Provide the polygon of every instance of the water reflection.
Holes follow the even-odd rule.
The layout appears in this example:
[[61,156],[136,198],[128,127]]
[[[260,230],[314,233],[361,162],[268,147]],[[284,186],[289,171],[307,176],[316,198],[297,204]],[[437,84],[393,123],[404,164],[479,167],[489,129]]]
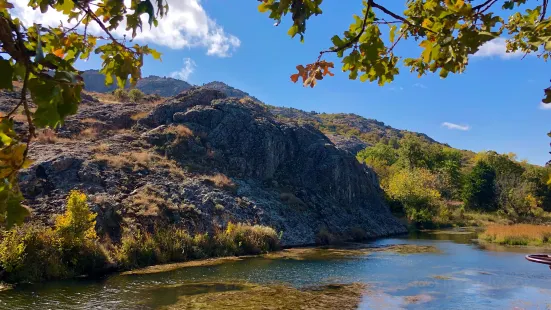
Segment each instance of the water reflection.
[[77,280],[54,282],[33,286],[22,286],[10,291],[0,293],[0,309],[153,309],[174,303],[183,296],[240,291],[251,283],[266,285],[280,284],[297,287],[304,287],[329,283],[366,283],[368,287],[360,305],[360,309],[447,309],[456,307],[478,309],[509,309],[513,308],[530,309],[551,307],[551,272],[544,266],[526,261],[523,256],[532,249],[502,247],[475,243],[476,233],[467,231],[455,231],[451,233],[432,231],[414,233],[408,236],[378,240],[369,245],[376,246],[403,244],[436,246],[440,253],[401,254],[390,252],[377,252],[340,259],[332,259],[330,255],[308,259],[248,258],[218,265],[186,268],[160,273],[137,275],[118,275],[98,280]]

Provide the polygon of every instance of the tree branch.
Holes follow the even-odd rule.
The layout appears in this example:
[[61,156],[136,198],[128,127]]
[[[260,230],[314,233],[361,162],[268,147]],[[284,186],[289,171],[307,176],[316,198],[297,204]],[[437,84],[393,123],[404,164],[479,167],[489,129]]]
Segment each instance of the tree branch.
[[401,21],[406,24],[412,27],[424,29],[425,30],[432,33],[437,33],[430,29],[417,25],[414,24],[405,18],[401,16],[396,14],[385,7],[380,5],[380,4],[375,3],[374,0],[369,0],[369,5],[370,3],[373,8],[376,8],[380,10],[394,18]]
[[133,52],[132,49],[119,42],[111,33],[100,19],[95,14],[89,7],[85,7],[75,2],[75,5],[78,7],[91,17],[100,27],[104,32],[108,35],[109,39],[126,50]]
[[372,1],[369,1],[366,9],[366,13],[364,15],[362,27],[360,31],[357,35],[342,46],[335,49],[326,50],[320,52],[320,56],[318,57],[318,61],[320,60],[319,59],[324,53],[331,52],[337,53],[350,47],[359,40],[361,36],[364,32],[367,25],[367,20],[371,7]]
[[544,20],[546,13],[548,2],[548,0],[543,0],[542,10],[542,14],[540,18],[540,22]]
[[478,10],[489,4],[489,3],[493,1],[496,2],[493,0],[488,0],[483,3],[479,5],[472,7],[473,12],[474,10]]

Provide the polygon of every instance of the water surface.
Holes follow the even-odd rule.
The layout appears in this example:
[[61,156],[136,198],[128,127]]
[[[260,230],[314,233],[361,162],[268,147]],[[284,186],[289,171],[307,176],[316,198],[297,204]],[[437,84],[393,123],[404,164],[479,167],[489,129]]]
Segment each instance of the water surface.
[[177,303],[178,299],[190,295],[242,290],[251,284],[271,285],[280,284],[301,288],[331,283],[365,283],[367,287],[358,308],[365,309],[551,309],[551,270],[543,265],[528,262],[523,257],[528,253],[540,252],[544,250],[479,245],[472,241],[474,234],[430,233],[426,232],[398,238],[383,239],[370,243],[374,246],[401,244],[432,245],[439,249],[438,253],[402,254],[378,252],[348,257],[320,257],[301,260],[287,259],[249,258],[211,266],[185,268],[161,273],[134,275],[116,275],[99,280],[71,280],[21,287],[0,293],[0,309],[157,309]]

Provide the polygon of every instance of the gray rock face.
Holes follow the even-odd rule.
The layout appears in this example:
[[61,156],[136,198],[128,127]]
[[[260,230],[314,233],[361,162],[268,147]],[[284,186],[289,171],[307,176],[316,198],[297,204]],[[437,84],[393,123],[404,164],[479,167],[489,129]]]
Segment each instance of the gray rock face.
[[[98,213],[97,229],[117,241],[124,226],[150,230],[156,225],[177,224],[193,233],[223,229],[229,221],[268,225],[282,232],[282,244],[287,245],[302,245],[315,243],[319,231],[327,231],[341,238],[350,238],[361,228],[369,238],[406,232],[405,227],[394,218],[385,204],[375,173],[357,161],[352,154],[337,147],[324,135],[312,126],[277,120],[266,106],[252,99],[229,98],[222,92],[206,88],[192,88],[158,105],[149,106],[126,104],[122,105],[90,104],[80,110],[79,114],[70,118],[59,132],[74,140],[50,144],[37,141],[31,148],[34,165],[21,174],[21,188],[36,218],[46,221],[64,210],[64,199],[70,190],[79,189],[88,194],[91,207]],[[215,174],[224,174],[231,178],[232,186],[221,185],[211,180]],[[99,132],[92,137],[78,136],[79,132],[92,126]],[[149,113],[137,121],[132,115]]]
[[[216,99],[222,97],[213,90],[199,88],[184,93],[159,107],[139,123],[151,128],[169,124],[183,124],[202,136],[203,149],[216,154],[212,167],[240,181],[241,195],[246,196],[264,211],[263,222],[283,229],[288,244],[300,244],[313,243],[317,232],[323,228],[335,233],[345,235],[355,228],[362,228],[372,237],[405,232],[404,228],[391,214],[383,202],[375,173],[365,166],[358,163],[352,155],[339,149],[324,135],[312,127],[277,122],[266,107],[251,100],[239,100],[235,98]],[[167,155],[179,162],[185,162],[189,154],[185,152],[172,151],[189,149],[189,140],[172,143]],[[293,203],[285,202],[286,197],[292,197]]]

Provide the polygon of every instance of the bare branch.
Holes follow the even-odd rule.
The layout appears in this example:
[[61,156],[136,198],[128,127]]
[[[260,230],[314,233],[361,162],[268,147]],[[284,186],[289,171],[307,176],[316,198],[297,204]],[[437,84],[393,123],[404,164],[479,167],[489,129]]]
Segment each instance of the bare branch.
[[542,11],[541,17],[540,18],[540,22],[544,20],[546,14],[548,2],[548,0],[543,0]]
[[488,0],[483,3],[479,5],[473,7],[472,10],[474,11],[479,10],[485,6],[488,5],[488,4],[493,5],[493,4],[494,3],[490,4],[492,1],[496,2],[496,0]]

